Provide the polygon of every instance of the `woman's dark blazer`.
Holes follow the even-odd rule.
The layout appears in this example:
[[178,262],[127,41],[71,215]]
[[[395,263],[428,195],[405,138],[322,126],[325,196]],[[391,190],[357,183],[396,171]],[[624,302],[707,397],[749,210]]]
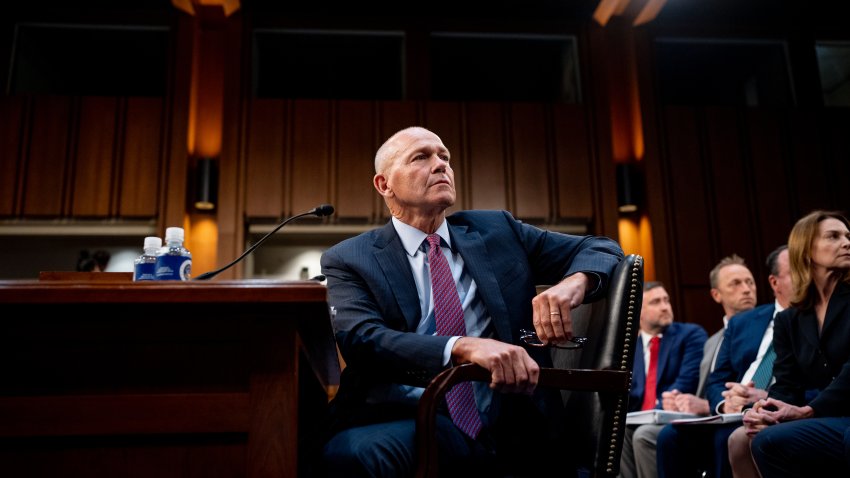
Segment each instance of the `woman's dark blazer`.
[[[800,310],[794,306],[778,314],[775,320],[774,345],[777,355],[774,367],[775,383],[769,388],[769,396],[798,406],[808,405],[812,407],[816,417],[850,416],[850,285],[841,282],[836,288],[829,301],[822,331],[818,331],[817,318],[813,309]],[[816,389],[821,391],[810,402],[806,403],[806,390]]]

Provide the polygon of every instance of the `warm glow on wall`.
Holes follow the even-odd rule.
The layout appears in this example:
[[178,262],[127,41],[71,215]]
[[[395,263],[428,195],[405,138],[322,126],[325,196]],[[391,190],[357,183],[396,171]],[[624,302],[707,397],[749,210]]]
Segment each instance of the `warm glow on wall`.
[[646,215],[642,215],[639,219],[635,219],[628,217],[619,218],[618,225],[619,241],[621,246],[626,254],[636,253],[642,255],[645,261],[644,268],[644,277],[646,281],[655,280],[654,253],[654,248],[652,238],[652,233],[650,221]]
[[218,242],[218,229],[217,222],[210,216],[199,214],[193,214],[186,224],[186,246],[192,254],[192,276],[196,277],[204,273],[218,268],[215,251],[217,250]]

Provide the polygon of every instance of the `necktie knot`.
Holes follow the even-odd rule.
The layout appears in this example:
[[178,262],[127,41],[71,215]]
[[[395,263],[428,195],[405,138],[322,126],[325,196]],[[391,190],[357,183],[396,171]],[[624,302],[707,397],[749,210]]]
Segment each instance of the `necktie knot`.
[[431,251],[432,250],[436,248],[439,249],[440,247],[440,236],[437,234],[431,234],[426,237],[426,239],[430,246]]

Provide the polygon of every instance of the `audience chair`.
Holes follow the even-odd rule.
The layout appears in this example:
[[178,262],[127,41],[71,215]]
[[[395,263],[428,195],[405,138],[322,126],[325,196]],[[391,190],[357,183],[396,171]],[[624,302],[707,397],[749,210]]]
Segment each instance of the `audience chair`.
[[[594,477],[615,477],[618,473],[624,435],[627,407],[642,298],[643,280],[643,257],[633,254],[627,256],[617,267],[611,279],[606,297],[593,303],[580,306],[573,311],[574,335],[589,337],[583,348],[570,350],[552,348],[554,368],[545,368],[541,370],[538,386],[561,389],[567,411],[569,432],[573,441],[574,453],[580,473]],[[490,374],[485,368],[472,364],[464,364],[444,370],[429,383],[419,403],[416,434],[417,446],[417,478],[430,478],[439,476],[435,428],[437,408],[448,390],[457,383],[465,381],[490,381]]]

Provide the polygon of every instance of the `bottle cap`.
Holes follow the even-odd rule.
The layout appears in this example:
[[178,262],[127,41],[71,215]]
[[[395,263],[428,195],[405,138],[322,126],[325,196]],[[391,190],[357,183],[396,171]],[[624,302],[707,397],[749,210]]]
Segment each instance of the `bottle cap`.
[[165,241],[168,242],[174,241],[178,241],[182,242],[184,239],[184,232],[183,228],[179,227],[170,227],[166,229],[165,237]]
[[162,246],[162,242],[161,238],[153,236],[148,236],[150,237],[145,237],[144,242],[144,249],[156,248],[160,248]]

